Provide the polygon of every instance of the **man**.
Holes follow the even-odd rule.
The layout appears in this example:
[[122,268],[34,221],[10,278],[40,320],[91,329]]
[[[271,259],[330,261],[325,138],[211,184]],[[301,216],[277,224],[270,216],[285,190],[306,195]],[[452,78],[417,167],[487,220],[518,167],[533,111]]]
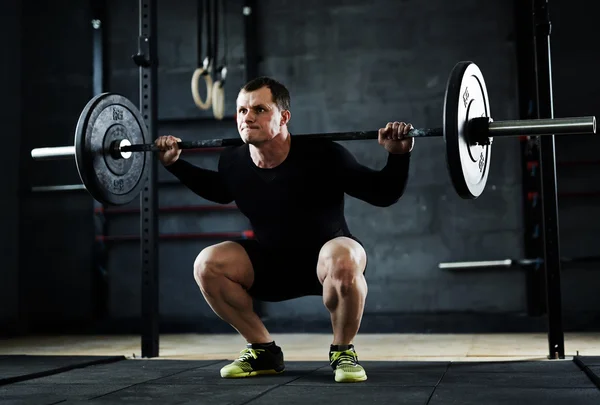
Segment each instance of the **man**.
[[220,156],[217,172],[197,167],[179,158],[181,152],[175,143],[181,140],[172,136],[162,136],[155,141],[160,148],[159,158],[168,171],[199,196],[211,201],[224,204],[235,202],[241,212],[250,220],[256,239],[222,242],[203,249],[196,258],[194,265],[194,277],[204,297],[214,312],[242,335],[248,343],[238,359],[221,369],[222,378],[231,378],[280,373],[284,370],[283,354],[252,307],[253,299],[275,302],[310,295],[320,295],[331,316],[333,340],[328,351],[336,382],[354,382],[367,380],[366,372],[359,362],[353,343],[361,322],[368,287],[364,275],[367,262],[366,252],[359,240],[349,232],[344,215],[344,193],[374,205],[384,207],[394,204],[403,194],[408,177],[410,153],[415,140],[405,136],[413,126],[400,122],[389,123],[378,131],[378,141],[387,151],[387,163],[382,170],[376,171],[359,164],[347,150],[337,143],[329,141],[308,142],[292,137],[287,129],[291,118],[289,93],[285,86],[271,78],[261,77],[249,82],[240,90],[237,100],[237,123],[239,134],[244,142],[242,146],[226,148]]

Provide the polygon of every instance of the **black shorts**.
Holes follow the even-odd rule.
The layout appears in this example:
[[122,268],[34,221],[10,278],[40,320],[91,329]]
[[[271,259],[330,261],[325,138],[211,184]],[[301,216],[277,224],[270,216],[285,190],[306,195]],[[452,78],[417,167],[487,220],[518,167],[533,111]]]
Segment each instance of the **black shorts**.
[[[322,245],[312,247],[270,248],[262,246],[258,241],[251,239],[236,240],[246,251],[252,263],[254,271],[254,282],[248,292],[253,298],[260,301],[275,302],[288,300],[305,296],[319,296],[323,295],[323,289],[317,275],[317,266],[318,258]],[[352,236],[347,236],[361,244],[360,240]]]

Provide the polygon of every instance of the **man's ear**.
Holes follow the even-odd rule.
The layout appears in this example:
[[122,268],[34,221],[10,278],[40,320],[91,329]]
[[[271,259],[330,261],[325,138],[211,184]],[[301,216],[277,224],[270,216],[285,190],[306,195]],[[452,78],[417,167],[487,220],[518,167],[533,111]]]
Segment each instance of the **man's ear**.
[[289,122],[291,118],[291,111],[287,110],[284,110],[280,113],[282,114],[281,125],[287,125]]

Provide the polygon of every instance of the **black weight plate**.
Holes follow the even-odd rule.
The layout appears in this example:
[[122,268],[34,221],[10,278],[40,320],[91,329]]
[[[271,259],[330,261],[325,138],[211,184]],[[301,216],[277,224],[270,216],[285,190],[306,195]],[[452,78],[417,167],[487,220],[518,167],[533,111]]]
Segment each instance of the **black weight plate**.
[[146,153],[132,153],[129,159],[114,158],[110,152],[111,142],[126,139],[132,144],[141,144],[149,142],[147,129],[140,112],[130,100],[118,94],[110,93],[103,93],[92,98],[87,104],[80,115],[75,132],[75,152],[77,168],[81,179],[87,190],[95,200],[106,205],[123,205],[132,201],[140,194],[146,173]]
[[454,187],[459,196],[465,199],[474,199],[480,196],[485,188],[488,176],[491,156],[491,145],[476,145],[469,141],[467,131],[467,125],[470,119],[478,117],[490,117],[490,108],[486,85],[482,73],[476,64],[469,61],[464,61],[456,64],[452,71],[448,81],[445,95],[443,125],[448,170]]

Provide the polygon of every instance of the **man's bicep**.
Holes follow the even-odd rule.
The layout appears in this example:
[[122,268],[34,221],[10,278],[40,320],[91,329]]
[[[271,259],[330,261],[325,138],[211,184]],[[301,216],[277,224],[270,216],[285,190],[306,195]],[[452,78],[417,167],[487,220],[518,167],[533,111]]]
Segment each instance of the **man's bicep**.
[[344,149],[340,151],[338,162],[340,166],[339,177],[345,193],[351,196],[376,206],[388,206],[396,202],[400,197],[403,194],[407,178],[408,156],[392,155],[388,155],[386,165],[380,170],[375,170],[359,162],[357,158],[349,151]]

